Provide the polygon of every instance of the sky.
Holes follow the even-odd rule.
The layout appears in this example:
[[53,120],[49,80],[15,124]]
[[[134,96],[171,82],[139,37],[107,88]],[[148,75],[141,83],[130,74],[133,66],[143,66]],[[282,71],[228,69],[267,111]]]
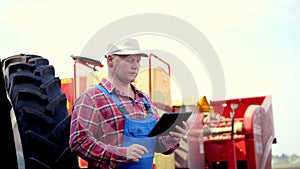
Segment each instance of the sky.
[[[161,14],[175,17],[188,23],[202,33],[214,50],[220,62],[217,66],[222,70],[226,85],[224,85],[226,99],[234,98],[251,97],[266,95],[271,95],[274,121],[275,133],[277,144],[272,145],[272,154],[300,154],[300,148],[299,143],[300,137],[298,133],[300,114],[298,107],[300,91],[299,78],[300,69],[298,67],[300,59],[300,2],[296,0],[273,0],[261,1],[257,0],[247,1],[232,0],[226,1],[201,1],[197,0],[183,1],[159,0],[145,1],[132,0],[124,1],[113,0],[109,1],[89,0],[85,1],[67,0],[7,0],[0,2],[0,55],[1,59],[21,53],[40,55],[48,59],[50,63],[55,67],[56,75],[62,78],[73,77],[73,61],[69,55],[79,55],[83,53],[86,46],[97,33],[120,19],[140,14]],[[145,42],[142,47],[168,51],[176,54],[191,71],[198,87],[198,94],[205,95],[210,99],[213,97],[208,76],[209,72],[205,75],[200,73],[205,71],[202,63],[195,61],[195,53],[179,42],[165,35],[149,34],[136,35]],[[132,23],[127,27],[117,28],[122,31],[136,26]],[[176,66],[171,68],[176,71]],[[182,34],[188,33],[183,30]]]

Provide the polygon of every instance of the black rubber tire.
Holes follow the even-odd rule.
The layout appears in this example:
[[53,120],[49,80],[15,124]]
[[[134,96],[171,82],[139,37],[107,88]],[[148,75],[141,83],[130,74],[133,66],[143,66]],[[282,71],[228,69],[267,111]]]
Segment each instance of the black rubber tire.
[[68,141],[69,141],[70,123],[71,117],[68,112],[66,95],[61,90],[60,78],[55,76],[55,72],[54,68],[47,59],[37,55],[21,54],[17,55],[11,56],[2,60],[5,84],[14,109],[20,134],[26,169],[57,169],[66,168],[71,169],[76,168],[76,169],[80,168],[78,162],[78,157],[70,151]]

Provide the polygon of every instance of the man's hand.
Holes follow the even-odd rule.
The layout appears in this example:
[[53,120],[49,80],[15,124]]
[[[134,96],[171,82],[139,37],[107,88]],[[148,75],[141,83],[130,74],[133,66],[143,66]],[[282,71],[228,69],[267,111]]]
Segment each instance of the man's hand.
[[171,131],[170,134],[171,139],[176,142],[178,142],[187,134],[188,130],[188,128],[189,128],[187,123],[184,121],[182,122],[183,126],[183,127],[178,126],[180,125],[176,125],[175,128],[176,128],[178,132]]
[[131,161],[138,162],[140,158],[145,154],[143,153],[148,153],[148,152],[147,148],[141,145],[137,144],[132,144],[134,145],[129,146],[126,151],[126,157],[128,161]]

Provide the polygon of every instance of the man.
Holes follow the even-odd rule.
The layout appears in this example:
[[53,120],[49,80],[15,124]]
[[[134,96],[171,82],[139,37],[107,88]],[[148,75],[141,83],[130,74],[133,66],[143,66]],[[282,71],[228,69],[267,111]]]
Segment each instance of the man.
[[187,124],[183,122],[184,127],[176,126],[177,131],[170,132],[168,136],[152,137],[147,137],[147,135],[160,117],[155,107],[150,99],[145,93],[138,89],[132,84],[138,74],[140,65],[140,61],[142,57],[148,57],[146,53],[141,52],[137,39],[126,39],[118,43],[109,45],[106,54],[108,70],[108,78],[103,78],[98,85],[86,91],[78,97],[74,105],[73,109],[69,144],[72,151],[88,162],[89,168],[102,168],[106,169],[119,168],[136,168],[151,169],[152,167],[154,152],[160,152],[166,154],[173,153],[175,149],[179,147],[179,141],[185,136],[187,129]]

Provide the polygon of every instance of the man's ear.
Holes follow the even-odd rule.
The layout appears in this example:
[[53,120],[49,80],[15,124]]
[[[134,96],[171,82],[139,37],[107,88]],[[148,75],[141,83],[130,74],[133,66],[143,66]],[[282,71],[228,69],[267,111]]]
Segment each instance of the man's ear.
[[113,57],[112,55],[108,55],[107,58],[107,63],[109,67],[112,67],[113,65],[113,61],[112,63]]

